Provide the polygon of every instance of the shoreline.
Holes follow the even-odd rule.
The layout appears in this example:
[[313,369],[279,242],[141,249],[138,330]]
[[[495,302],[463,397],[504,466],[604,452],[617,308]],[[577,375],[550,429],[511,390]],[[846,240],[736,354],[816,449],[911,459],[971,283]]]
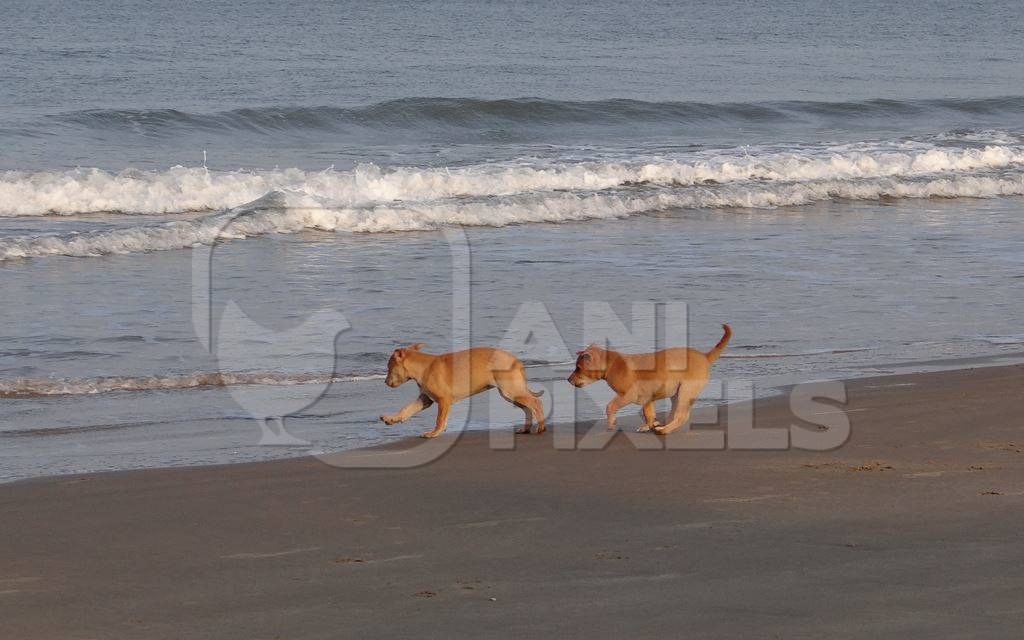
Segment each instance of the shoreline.
[[[320,638],[344,631],[353,637],[417,637],[439,635],[641,637],[687,629],[697,635],[856,638],[868,634],[1012,637],[1019,628],[1024,556],[1018,534],[1024,523],[1023,365],[1010,365],[849,381],[850,440],[834,451],[639,451],[620,432],[600,451],[562,451],[552,447],[552,434],[517,438],[515,451],[491,451],[486,432],[465,435],[437,462],[412,469],[338,469],[307,457],[222,466],[170,468],[30,479],[0,486],[0,508],[9,534],[0,550],[0,631],[6,638],[69,637]],[[793,422],[786,397],[755,401],[755,428],[780,427]],[[417,441],[404,439],[376,451],[400,451]]]
[[[883,379],[896,376],[912,376],[920,374],[1008,367],[1024,364],[1024,351],[1001,354],[921,361],[898,362],[861,368],[874,371],[861,376],[837,378],[831,376],[833,372],[772,375],[755,380],[756,403],[785,395],[794,385],[822,381],[848,383],[859,381]],[[330,452],[311,454],[309,450],[297,451],[292,455],[234,462],[225,462],[171,465],[49,474],[10,479],[0,479],[0,488],[30,482],[99,475],[142,472],[165,469],[191,469],[214,468],[267,463],[278,461],[337,456],[357,455],[361,452],[423,442],[417,436],[412,435],[376,443]],[[449,429],[447,437],[493,432],[506,429],[511,430],[515,424],[497,426],[469,426],[461,430]],[[699,401],[695,411],[721,410],[736,402],[726,400]],[[620,412],[620,422],[631,430],[635,425],[639,407],[631,406]],[[587,424],[594,422],[592,417],[581,420]],[[659,415],[665,411],[665,407],[659,406]],[[545,378],[539,382],[551,382]],[[291,447],[280,447],[285,450]]]

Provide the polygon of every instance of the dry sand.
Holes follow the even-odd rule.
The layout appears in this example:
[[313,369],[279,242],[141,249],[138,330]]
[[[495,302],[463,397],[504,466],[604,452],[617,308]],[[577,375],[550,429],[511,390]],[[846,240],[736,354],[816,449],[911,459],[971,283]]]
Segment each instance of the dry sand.
[[[518,437],[516,451],[490,451],[485,434],[466,435],[440,461],[410,470],[343,470],[309,459],[209,468],[166,469],[29,481],[0,487],[0,638],[241,638],[671,637],[748,638],[1019,638],[1024,628],[1024,367],[1000,367],[860,380],[849,384],[852,439],[836,451],[638,451],[620,435],[603,451],[556,451],[550,437]],[[785,397],[757,402],[756,427],[785,426],[793,421]]]

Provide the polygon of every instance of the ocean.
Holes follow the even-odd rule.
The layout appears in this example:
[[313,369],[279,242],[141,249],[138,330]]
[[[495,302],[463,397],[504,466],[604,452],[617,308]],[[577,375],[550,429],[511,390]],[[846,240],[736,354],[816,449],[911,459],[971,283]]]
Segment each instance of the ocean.
[[[535,383],[562,399],[567,363],[588,339],[624,324],[652,304],[684,304],[691,345],[710,349],[727,321],[737,334],[715,378],[749,381],[764,394],[785,381],[846,378],[980,361],[1016,361],[1024,350],[1024,198],[1024,26],[1018,4],[746,2],[521,2],[272,3],[263,1],[38,3],[6,2],[0,36],[0,269],[0,480],[105,470],[247,461],[372,445],[427,430],[434,411],[392,428],[375,421],[416,396],[413,388],[385,388],[382,375],[392,348],[420,341],[435,353],[470,344],[508,346],[522,356]],[[456,421],[475,429],[501,423],[486,396],[463,409]],[[273,436],[259,419],[284,415],[289,437]],[[583,397],[573,410],[581,419],[601,415],[600,403]]]

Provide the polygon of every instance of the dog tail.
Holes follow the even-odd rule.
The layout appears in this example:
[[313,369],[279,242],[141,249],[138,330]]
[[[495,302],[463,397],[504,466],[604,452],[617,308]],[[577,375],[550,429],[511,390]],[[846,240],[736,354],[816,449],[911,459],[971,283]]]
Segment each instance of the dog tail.
[[545,391],[546,390],[542,389],[538,391],[532,391],[534,390],[527,389],[533,396],[538,398],[544,395]]
[[719,358],[731,339],[732,335],[732,330],[729,324],[723,324],[724,335],[723,336],[716,346],[709,351],[706,355],[709,361],[713,363]]

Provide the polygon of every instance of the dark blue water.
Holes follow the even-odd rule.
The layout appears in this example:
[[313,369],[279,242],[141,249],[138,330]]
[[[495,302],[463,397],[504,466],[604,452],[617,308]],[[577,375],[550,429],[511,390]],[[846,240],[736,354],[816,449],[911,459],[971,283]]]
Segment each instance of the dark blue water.
[[[1018,3],[892,2],[823,3],[785,0],[764,5],[745,2],[534,2],[326,2],[315,4],[250,1],[165,3],[133,2],[51,3],[19,0],[6,2],[0,36],[4,74],[0,77],[2,169],[163,167],[201,162],[201,149],[208,146],[214,166],[222,168],[292,166],[319,168],[367,159],[402,163],[391,154],[451,154],[450,145],[559,141],[594,142],[657,137],[669,144],[699,142],[703,136],[740,145],[780,127],[792,138],[802,126],[842,134],[850,128],[905,132],[1020,121],[1021,101],[929,105],[921,100],[1024,96],[1024,32]],[[841,103],[797,106],[780,117],[767,102]],[[474,101],[416,101],[427,96]],[[554,102],[506,102],[526,96]],[[737,103],[721,110],[706,104]],[[616,98],[640,103],[608,103]]]

